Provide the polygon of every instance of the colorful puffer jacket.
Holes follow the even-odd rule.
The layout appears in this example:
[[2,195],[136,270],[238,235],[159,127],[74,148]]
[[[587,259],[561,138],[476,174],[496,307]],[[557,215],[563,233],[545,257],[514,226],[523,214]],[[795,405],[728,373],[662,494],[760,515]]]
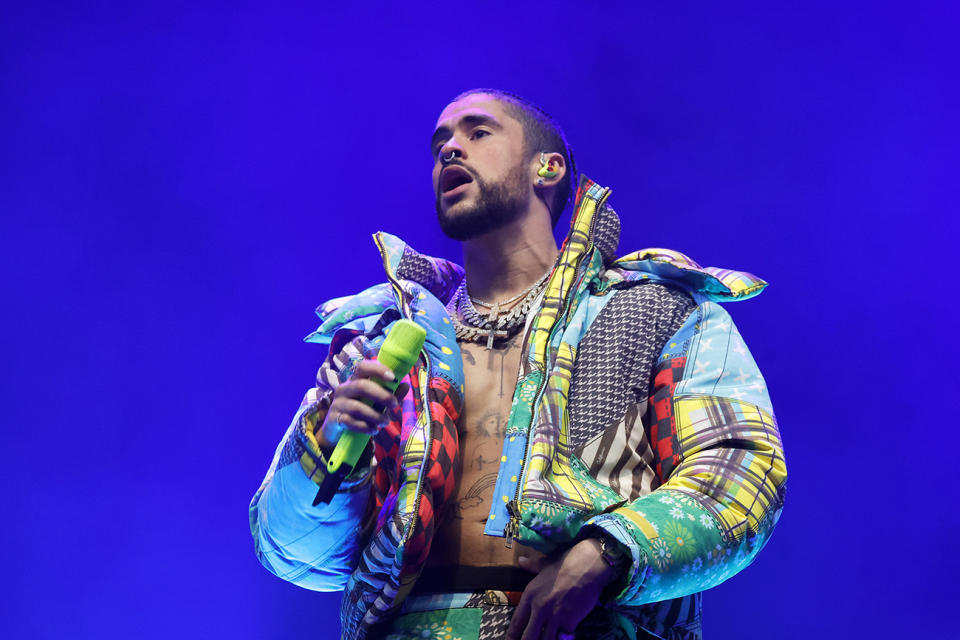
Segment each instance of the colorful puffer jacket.
[[[766,542],[782,509],[786,471],[779,435],[763,380],[733,323],[717,302],[747,299],[759,293],[767,284],[748,273],[700,267],[678,252],[651,248],[614,260],[620,221],[605,203],[610,191],[582,178],[572,221],[538,312],[526,329],[522,364],[485,532],[550,552],[600,527],[629,549],[632,563],[610,605],[623,615],[625,626],[641,627],[662,638],[700,637],[700,591],[717,585],[748,565]],[[461,268],[448,261],[422,256],[391,235],[375,234],[389,281],[353,296],[331,300],[317,309],[322,325],[306,340],[330,345],[328,356],[280,444],[264,480],[250,504],[250,523],[259,559],[273,574],[307,588],[326,591],[344,590],[341,618],[343,638],[363,638],[371,626],[395,612],[409,593],[428,556],[437,515],[454,495],[460,465],[456,423],[463,405],[463,377],[460,353],[445,306],[464,275]],[[327,464],[313,437],[334,389],[363,357],[373,357],[393,323],[405,316],[428,330],[421,360],[406,378],[411,388],[402,402],[403,418],[386,426],[328,505],[311,506]],[[630,315],[634,297],[673,303],[673,323]],[[631,344],[628,333],[657,347],[638,373],[634,356],[615,357]],[[664,334],[651,342],[641,322],[655,323]],[[601,315],[597,332],[587,332]]]

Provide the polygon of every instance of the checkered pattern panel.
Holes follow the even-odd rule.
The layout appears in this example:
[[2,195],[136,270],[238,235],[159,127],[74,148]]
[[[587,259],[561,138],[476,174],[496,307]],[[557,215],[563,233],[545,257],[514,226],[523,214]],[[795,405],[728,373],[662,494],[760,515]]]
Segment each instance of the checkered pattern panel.
[[409,536],[403,555],[404,573],[409,573],[411,570],[418,574],[426,561],[429,553],[435,527],[434,493],[428,490],[423,490],[418,506],[417,517],[413,530]]
[[402,433],[409,432],[415,425],[422,402],[417,382],[418,375],[409,375],[401,381],[409,385],[408,391],[401,401],[402,412],[400,420],[391,420],[372,440],[374,447],[374,457],[378,462],[374,476],[374,481],[376,505],[380,511],[377,523],[377,531],[383,528],[385,515],[392,511],[392,506],[396,499],[401,479],[397,464],[400,450]]
[[459,446],[456,422],[462,410],[463,402],[461,394],[446,379],[435,378],[430,381],[429,395],[430,413],[433,420],[431,451],[428,461],[427,476],[437,504],[443,504],[453,496],[460,471],[459,464]]
[[686,362],[686,357],[666,359],[658,363],[653,375],[652,394],[648,403],[650,414],[650,439],[655,458],[655,468],[661,483],[666,480],[680,460],[679,455],[680,447],[674,411],[673,394],[678,383],[682,380]]
[[[453,498],[459,470],[458,438],[455,424],[463,408],[463,398],[447,379],[437,377],[426,380],[428,408],[431,421],[429,455],[422,459],[416,455],[407,456],[409,466],[401,469],[396,468],[396,461],[406,441],[418,431],[417,416],[424,414],[420,381],[425,379],[415,370],[403,380],[411,386],[402,402],[402,420],[389,422],[374,439],[374,451],[378,461],[375,474],[376,504],[379,509],[375,533],[361,558],[361,565],[354,574],[353,583],[364,595],[343,606],[344,633],[358,633],[371,624],[390,614],[411,586],[428,556],[436,526],[436,515],[447,500]],[[398,504],[410,504],[418,472],[425,473],[415,519],[411,522],[407,508],[400,508]],[[367,580],[363,585],[356,579],[358,575],[376,576],[380,581]],[[397,558],[396,551],[402,543],[404,548],[403,554]]]

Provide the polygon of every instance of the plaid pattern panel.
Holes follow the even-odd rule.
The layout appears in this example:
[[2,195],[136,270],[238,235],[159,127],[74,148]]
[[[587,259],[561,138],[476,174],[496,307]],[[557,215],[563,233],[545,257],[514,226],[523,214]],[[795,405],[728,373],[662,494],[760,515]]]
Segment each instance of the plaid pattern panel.
[[[595,217],[607,213],[602,207],[609,191],[583,177],[580,186],[580,203],[558,260],[558,265],[548,281],[540,311],[532,323],[530,338],[530,360],[549,372],[539,398],[535,398],[536,417],[529,431],[529,451],[521,482],[522,489],[517,507],[520,513],[519,540],[542,551],[548,551],[575,538],[586,514],[601,510],[616,500],[616,493],[592,481],[586,473],[577,473],[571,458],[567,404],[577,347],[587,328],[608,300],[603,298],[591,305],[590,298],[581,292],[603,269],[602,253],[592,246],[591,232]],[[528,415],[526,411],[513,411],[508,429],[525,430],[526,425],[517,423]]]
[[568,472],[570,468],[570,448],[567,441],[568,427],[568,416],[565,410],[565,399],[572,374],[574,351],[567,343],[561,343],[542,401],[537,423],[534,428],[527,465],[527,480],[524,486],[524,499],[539,499],[584,509],[590,508],[592,503],[587,493],[580,488]]
[[587,252],[590,241],[590,230],[595,213],[609,192],[583,176],[578,192],[578,198],[585,190],[586,194],[582,199],[579,209],[573,217],[571,230],[562,247],[557,266],[548,282],[541,307],[532,325],[530,339],[532,360],[546,365],[546,370],[550,369],[549,349],[553,332],[564,309],[566,300],[571,296],[578,281],[582,281],[584,274],[578,272],[582,261],[593,256]]
[[[786,478],[786,470],[781,441],[764,382],[755,363],[728,313],[714,302],[702,303],[665,347],[654,384],[650,423],[659,436],[654,447],[664,454],[673,449],[669,460],[660,454],[663,487],[684,490],[697,499],[716,519],[725,540],[732,545],[746,536],[766,534],[782,505]],[[676,371],[683,359],[683,376],[678,382]],[[663,426],[668,420],[672,426],[669,437]]]
[[681,396],[674,400],[679,446],[685,457],[663,487],[689,490],[692,495],[705,497],[704,504],[718,519],[723,534],[727,540],[739,540],[749,533],[760,532],[769,525],[769,515],[782,505],[782,490],[786,477],[786,469],[779,437],[773,416],[757,406],[734,399],[708,396]]

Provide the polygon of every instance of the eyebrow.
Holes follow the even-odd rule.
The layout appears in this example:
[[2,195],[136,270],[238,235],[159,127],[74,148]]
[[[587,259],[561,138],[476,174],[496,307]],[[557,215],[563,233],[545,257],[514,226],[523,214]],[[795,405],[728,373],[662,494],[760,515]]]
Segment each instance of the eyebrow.
[[[486,124],[497,129],[502,129],[502,125],[497,120],[491,116],[476,114],[469,114],[464,116],[458,121],[457,126],[464,126],[471,127]],[[452,130],[444,125],[435,130],[431,138],[430,148],[431,154],[439,141],[449,139]]]

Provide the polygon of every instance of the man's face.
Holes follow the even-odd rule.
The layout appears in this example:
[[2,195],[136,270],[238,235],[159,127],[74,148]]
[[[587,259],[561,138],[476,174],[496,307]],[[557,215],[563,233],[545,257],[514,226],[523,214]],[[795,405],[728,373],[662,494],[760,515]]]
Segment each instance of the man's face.
[[[438,219],[443,232],[454,240],[467,240],[504,226],[520,217],[527,207],[532,196],[532,183],[528,180],[522,124],[510,116],[499,101],[486,94],[474,94],[452,103],[445,108],[439,117],[431,145],[434,156],[433,181]],[[441,159],[456,154],[450,162]]]

